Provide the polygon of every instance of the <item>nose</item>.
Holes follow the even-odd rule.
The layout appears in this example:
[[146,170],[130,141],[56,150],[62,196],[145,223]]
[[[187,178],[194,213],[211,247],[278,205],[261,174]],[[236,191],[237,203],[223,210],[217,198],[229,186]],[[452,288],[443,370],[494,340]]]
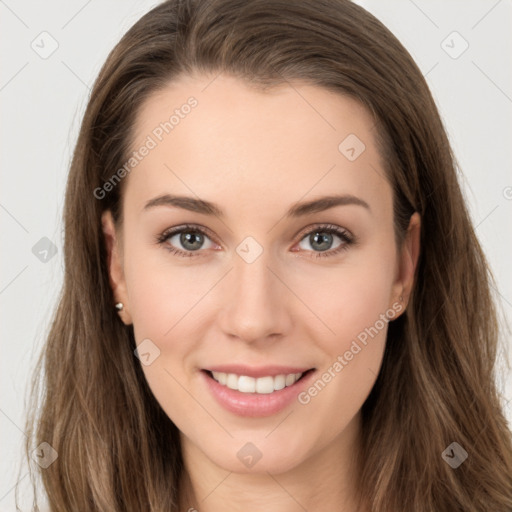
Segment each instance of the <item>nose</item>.
[[248,343],[260,342],[266,340],[274,341],[288,332],[292,324],[289,307],[290,303],[290,293],[284,284],[277,276],[279,272],[267,258],[266,251],[255,261],[249,263],[235,254],[234,259],[234,267],[225,283],[223,292],[225,299],[222,304],[218,320],[222,331],[231,338],[237,338]]

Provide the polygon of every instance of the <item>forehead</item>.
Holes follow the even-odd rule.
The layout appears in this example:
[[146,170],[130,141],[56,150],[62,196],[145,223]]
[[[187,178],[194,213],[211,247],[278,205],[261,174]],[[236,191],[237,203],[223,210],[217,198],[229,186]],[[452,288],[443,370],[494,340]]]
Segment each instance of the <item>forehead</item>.
[[183,77],[151,96],[139,109],[135,125],[133,151],[137,151],[144,146],[151,147],[129,175],[125,201],[133,202],[139,210],[148,198],[166,192],[193,195],[223,203],[236,202],[236,214],[241,215],[241,208],[277,207],[298,201],[302,197],[337,192],[364,197],[367,202],[380,202],[383,208],[391,201],[391,194],[377,149],[375,123],[369,112],[356,100],[316,86],[295,82],[288,82],[265,91],[257,90],[238,78],[222,75]]

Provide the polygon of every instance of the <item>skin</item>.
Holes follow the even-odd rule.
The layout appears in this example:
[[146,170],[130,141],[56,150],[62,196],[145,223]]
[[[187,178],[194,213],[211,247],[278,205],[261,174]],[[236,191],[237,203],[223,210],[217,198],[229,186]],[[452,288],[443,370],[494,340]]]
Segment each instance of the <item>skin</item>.
[[[103,214],[103,228],[108,248],[111,283],[116,299],[124,304],[121,321],[133,325],[137,344],[148,338],[160,349],[160,355],[143,370],[155,397],[180,430],[186,471],[182,485],[181,511],[194,507],[202,512],[235,511],[355,510],[354,494],[360,432],[360,409],[375,383],[385,347],[387,325],[305,406],[296,401],[279,413],[265,418],[243,418],[223,409],[209,393],[199,369],[220,363],[283,364],[316,368],[319,376],[349,349],[354,339],[394,305],[403,313],[412,288],[419,250],[420,217],[414,213],[403,245],[397,248],[393,229],[392,194],[374,139],[374,121],[366,109],[353,99],[296,81],[262,93],[234,77],[222,74],[217,77],[202,75],[182,77],[146,101],[137,116],[134,150],[173,111],[194,95],[199,104],[129,173],[123,198],[124,226],[116,231],[109,211]],[[181,257],[166,251],[165,244],[186,251],[177,235],[158,246],[154,239],[167,229],[186,223],[207,227],[212,234],[191,257]],[[323,223],[337,225],[357,238],[357,242],[328,257],[314,257],[323,250],[307,235]],[[369,209],[350,203],[296,218],[285,218],[285,211],[298,202],[333,194],[351,194],[367,202]],[[143,212],[145,202],[164,193],[184,195],[217,203],[224,213],[222,217],[162,205]],[[348,134],[355,134],[367,147],[355,161],[349,161],[337,148]],[[264,250],[254,262],[248,263],[237,254],[236,247],[250,235]],[[244,466],[236,454],[248,441],[254,444],[263,456],[251,469]],[[335,234],[326,252],[333,252],[344,241]]]

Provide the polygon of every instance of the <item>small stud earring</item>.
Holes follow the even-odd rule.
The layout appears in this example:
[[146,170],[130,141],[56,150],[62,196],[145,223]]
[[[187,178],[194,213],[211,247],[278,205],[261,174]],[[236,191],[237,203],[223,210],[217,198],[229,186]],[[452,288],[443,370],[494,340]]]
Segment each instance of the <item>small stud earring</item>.
[[402,294],[399,298],[400,302],[403,302],[403,297]]
[[124,306],[123,303],[120,302],[116,304],[115,307],[118,311],[121,311],[122,310]]

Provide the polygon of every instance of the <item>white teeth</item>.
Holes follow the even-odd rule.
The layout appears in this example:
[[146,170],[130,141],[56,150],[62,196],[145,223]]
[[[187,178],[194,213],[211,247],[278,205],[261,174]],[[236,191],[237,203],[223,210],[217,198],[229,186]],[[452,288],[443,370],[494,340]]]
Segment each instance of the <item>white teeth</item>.
[[266,377],[264,377],[256,379],[256,392],[262,394],[267,394],[271,393],[275,390],[274,385],[274,378],[270,376]]
[[294,374],[290,374],[286,376],[285,385],[285,386],[289,386],[293,384],[296,380],[296,375]]
[[233,374],[227,374],[226,386],[231,389],[236,390],[238,390],[238,381],[239,379],[237,375]]
[[238,379],[238,385],[237,389],[242,392],[247,393],[254,393],[256,390],[256,379],[251,377],[245,376],[240,376]]
[[274,377],[274,388],[275,390],[279,390],[283,389],[286,385],[286,379],[285,375],[279,375]]
[[246,393],[270,394],[271,393],[292,385],[303,375],[302,373],[288,374],[283,374],[272,377],[268,376],[257,378],[242,375],[230,374],[216,371],[212,373],[213,378],[222,385],[226,386],[231,389]]

